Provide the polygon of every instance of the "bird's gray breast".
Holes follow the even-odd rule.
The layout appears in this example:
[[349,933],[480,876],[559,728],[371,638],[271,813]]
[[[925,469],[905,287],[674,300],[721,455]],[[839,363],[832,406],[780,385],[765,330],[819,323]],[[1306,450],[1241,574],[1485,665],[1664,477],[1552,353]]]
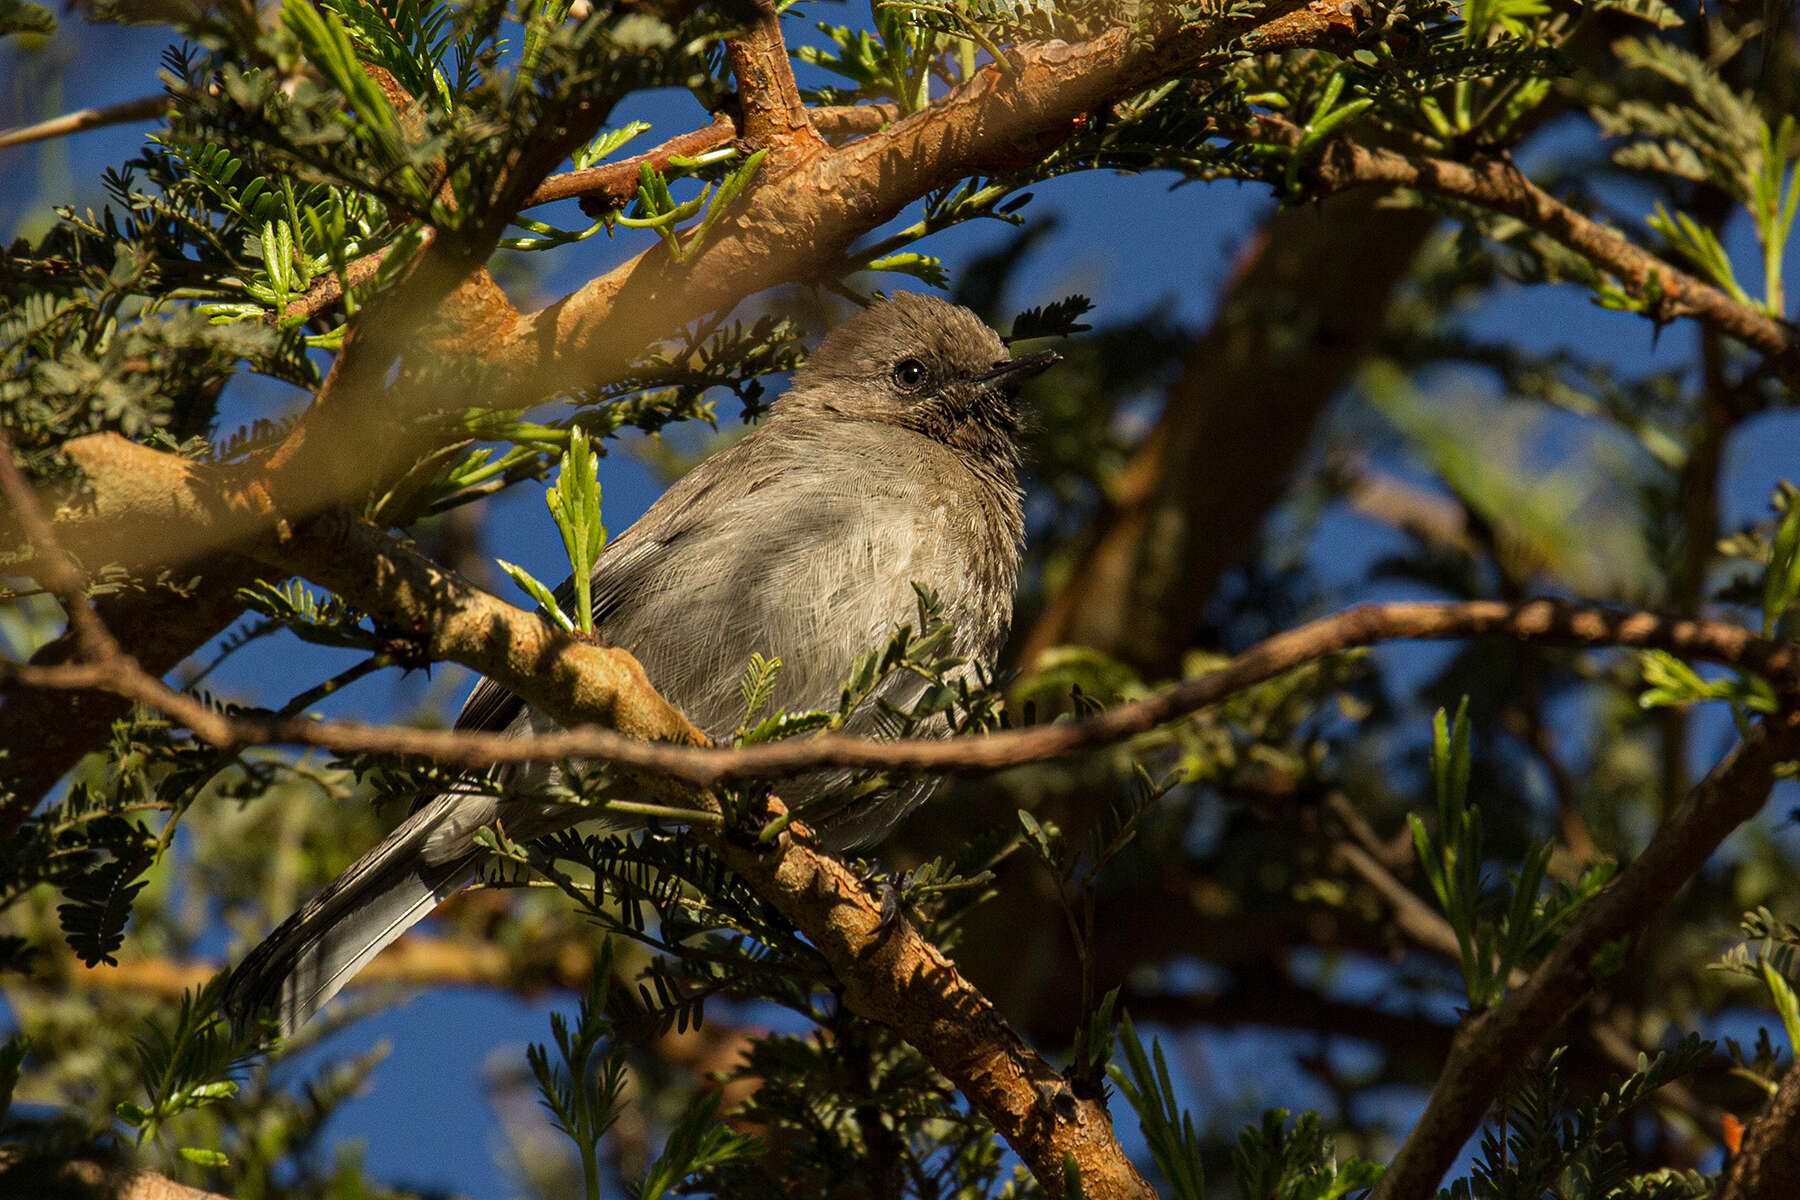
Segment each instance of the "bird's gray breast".
[[752,653],[782,660],[772,704],[786,709],[833,708],[857,654],[884,643],[900,625],[917,624],[915,581],[937,591],[955,628],[958,653],[989,666],[1006,632],[1016,578],[1019,536],[1018,500],[1009,480],[984,478],[941,443],[888,426],[816,419],[803,428],[766,427],[692,471],[602,558],[594,586],[598,632],[639,658],[653,684],[713,738],[728,736],[744,717],[740,684]]

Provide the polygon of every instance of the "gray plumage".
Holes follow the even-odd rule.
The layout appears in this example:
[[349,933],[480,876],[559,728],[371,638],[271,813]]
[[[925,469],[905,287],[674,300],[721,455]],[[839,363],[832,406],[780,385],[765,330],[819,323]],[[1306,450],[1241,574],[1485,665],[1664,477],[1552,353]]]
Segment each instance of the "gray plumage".
[[[954,651],[975,666],[992,666],[1010,622],[1023,530],[1017,463],[1016,387],[1056,358],[1044,353],[1013,361],[999,338],[969,311],[927,296],[899,294],[846,322],[826,337],[761,427],[691,470],[604,550],[591,575],[596,632],[637,656],[655,687],[713,739],[730,736],[743,715],[739,683],[752,652],[782,659],[772,704],[790,710],[832,708],[855,657],[917,618],[915,580],[936,590],[955,629]],[[520,841],[565,827],[592,810],[470,792],[448,792],[423,802],[399,827],[260,944],[232,975],[226,1004],[239,1020],[268,1009],[289,1034],[322,1006],[373,956],[471,879],[484,862],[470,835],[497,819]],[[836,847],[858,846],[884,836],[934,785],[920,780],[825,814],[821,833]],[[484,679],[467,699],[456,727],[521,732],[554,726],[499,685]],[[843,775],[818,773],[782,784],[782,798],[803,808]],[[864,704],[846,728],[854,734],[887,734],[876,705]],[[884,699],[901,708],[917,696],[917,682],[902,674]]]

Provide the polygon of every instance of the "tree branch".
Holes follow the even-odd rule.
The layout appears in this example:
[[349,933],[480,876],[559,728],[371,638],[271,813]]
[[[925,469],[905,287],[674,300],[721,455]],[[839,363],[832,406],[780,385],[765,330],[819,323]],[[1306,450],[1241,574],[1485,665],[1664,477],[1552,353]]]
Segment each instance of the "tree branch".
[[828,147],[814,128],[797,87],[781,30],[778,10],[772,0],[749,0],[758,15],[753,23],[737,35],[726,40],[726,56],[738,85],[738,99],[742,114],[743,135],[750,143],[771,148],[778,157],[796,162],[827,152]]
[[159,119],[167,113],[172,102],[166,92],[105,106],[79,110],[31,125],[0,131],[0,148],[54,138],[109,125]]
[[1766,1111],[1748,1127],[1738,1150],[1728,1160],[1714,1200],[1785,1200],[1800,1195],[1800,1067],[1789,1067]]
[[[658,170],[666,170],[675,156],[693,156],[730,144],[743,136],[731,115],[720,113],[705,127],[680,134],[652,150],[620,161],[551,175],[534,190],[521,207],[530,208],[573,198],[591,202],[582,206],[591,215],[624,207],[636,196],[641,164],[648,163]],[[814,128],[825,138],[844,138],[875,132],[901,115],[899,106],[891,104],[829,106],[808,110]],[[323,276],[304,294],[286,305],[281,316],[309,318],[338,301],[344,293],[343,282],[333,273]],[[347,267],[352,287],[360,286],[375,276],[388,252],[387,246],[352,261]]]
[[1579,911],[1565,934],[1523,985],[1512,990],[1500,1005],[1470,1018],[1460,1031],[1426,1109],[1371,1196],[1371,1200],[1428,1200],[1479,1123],[1507,1076],[1549,1028],[1568,1014],[1596,983],[1595,959],[1615,941],[1632,938],[1704,864],[1723,839],[1763,807],[1778,764],[1800,755],[1800,716],[1790,711],[1765,721],[1705,778],[1671,814],[1639,856],[1603,891]]
[[695,830],[733,871],[798,927],[829,962],[844,987],[844,1001],[858,1014],[889,1026],[921,1051],[989,1120],[1052,1196],[1064,1196],[1065,1158],[1078,1165],[1084,1196],[1113,1200],[1153,1200],[1154,1194],[1116,1141],[1107,1109],[1093,1100],[1076,1097],[1061,1076],[1031,1048],[938,948],[922,937],[908,921],[892,922],[867,884],[847,866],[819,849],[808,827],[795,822],[769,848],[746,843],[710,829]]
[[[1486,602],[1459,605],[1397,604],[1356,609],[1263,642],[1222,670],[1084,721],[943,743],[880,743],[842,737],[742,749],[704,750],[641,743],[601,729],[533,739],[530,757],[602,757],[705,787],[729,778],[828,764],[984,770],[1109,744],[1324,654],[1390,637],[1504,636],[1553,644],[1654,646],[1768,674],[1791,696],[1800,680],[1800,650],[1717,622],[1677,622],[1540,601],[1515,607]],[[1091,1195],[1140,1195],[1142,1184],[1116,1145],[1104,1112],[1062,1094],[1059,1080],[941,955],[906,925],[896,932],[848,868],[816,850],[804,825],[795,825],[770,849],[697,828],[711,847],[826,953],[858,1012],[893,1026],[956,1083],[1049,1185],[1057,1185],[1063,1153],[1075,1153]],[[1765,797],[1772,769],[1800,743],[1793,720],[1785,719],[1723,764],[1613,886],[1589,907],[1539,971],[1500,1008],[1475,1020],[1460,1038],[1438,1095],[1389,1176],[1412,1186],[1382,1193],[1382,1200],[1428,1192],[1476,1122],[1509,1063],[1587,990],[1589,960],[1608,940],[1636,928]],[[346,522],[337,536],[306,530],[284,547],[292,564],[381,619],[416,631],[433,652],[487,671],[562,721],[593,712],[644,726],[646,713],[678,722],[623,653],[589,647],[437,570],[365,525]],[[116,659],[62,670],[90,672],[86,686],[111,686],[135,671],[134,684],[205,738],[306,741],[352,749],[461,750],[440,757],[465,763],[472,743],[483,761],[523,760],[490,735],[382,731],[336,723],[226,720]],[[599,685],[569,664],[585,653],[598,657]]]
[[70,1200],[228,1200],[218,1194],[194,1188],[167,1177],[129,1164],[117,1156],[90,1151],[71,1157],[66,1151],[33,1155],[12,1147],[0,1148],[0,1200],[45,1200],[46,1196]]
[[[1658,322],[1687,315],[1769,357],[1779,372],[1790,381],[1800,380],[1800,348],[1793,326],[1750,305],[1744,304],[1561,202],[1535,184],[1507,158],[1485,158],[1465,163],[1369,147],[1341,138],[1327,144],[1308,175],[1325,195],[1362,186],[1408,188],[1458,199],[1516,218],[1617,278],[1629,294],[1650,304],[1651,314]],[[1297,145],[1300,132],[1284,120],[1264,118],[1257,121],[1258,135]]]
[[[1012,71],[985,70],[931,107],[758,184],[753,199],[726,215],[701,249],[676,263],[660,245],[536,313],[519,316],[479,270],[474,233],[459,237],[459,247],[432,247],[401,282],[364,311],[314,403],[278,449],[250,464],[202,466],[140,447],[128,457],[115,445],[107,451],[117,469],[90,473],[91,509],[58,513],[88,527],[62,536],[83,561],[143,563],[153,547],[164,566],[242,542],[393,481],[416,460],[420,446],[465,436],[459,425],[423,419],[442,412],[447,396],[477,391],[494,408],[525,408],[550,396],[616,379],[650,345],[700,315],[732,308],[748,294],[809,276],[814,262],[839,260],[849,244],[923,194],[967,174],[1019,165],[1069,137],[1085,115],[1162,79],[1197,69],[1234,40],[1258,50],[1285,48],[1331,37],[1356,21],[1335,0],[1277,0],[1256,17],[1170,25],[1153,36],[1118,27],[1084,43],[1024,46],[1012,52]],[[404,369],[396,387],[384,382],[396,357]],[[110,553],[92,553],[81,539],[93,535]],[[430,337],[407,337],[430,317]],[[150,526],[151,539],[117,532]],[[343,455],[344,445],[367,447],[370,453]],[[541,179],[521,185],[521,203]],[[876,119],[857,112],[858,128]]]
[[708,126],[678,135],[652,150],[620,161],[552,175],[543,181],[527,198],[523,207],[531,207],[575,197],[594,200],[598,209],[620,209],[636,196],[641,165],[647,163],[660,171],[667,169],[671,159],[677,156],[692,156],[732,143],[740,137],[738,126],[727,113],[718,113]]
[[[155,705],[220,747],[289,743],[350,752],[409,753],[466,768],[575,759],[603,761],[704,790],[734,780],[778,777],[826,766],[950,773],[983,773],[1112,746],[1329,654],[1385,641],[1505,638],[1525,643],[1588,648],[1658,649],[1763,675],[1785,696],[1800,695],[1800,645],[1761,638],[1736,625],[1535,600],[1522,604],[1405,602],[1357,607],[1265,639],[1221,669],[1078,721],[951,739],[876,740],[838,734],[737,748],[700,746],[698,733],[657,695],[630,654],[580,643],[542,620],[482,592],[361,523],[345,522],[338,533],[295,540],[280,559],[377,618],[417,637],[431,658],[452,660],[482,672],[569,725],[597,718],[616,724],[527,736],[369,726],[353,722],[220,716],[154,681],[92,666],[45,668],[0,662],[0,677],[38,686],[100,688]],[[641,735],[693,743],[686,746],[638,740]]]
[[[699,251],[675,263],[663,247],[654,248],[517,323],[492,356],[540,394],[618,376],[638,349],[689,320],[732,307],[745,296],[778,283],[809,279],[815,263],[839,261],[854,240],[896,215],[917,197],[971,173],[1002,170],[1028,163],[1075,133],[1078,119],[1158,81],[1196,69],[1231,41],[1244,38],[1270,49],[1321,36],[1348,19],[1332,4],[1278,0],[1256,16],[1166,27],[1153,33],[1116,27],[1087,42],[1019,46],[1009,55],[1012,70],[985,69],[931,106],[757,186],[753,203],[740,204]],[[1286,14],[1309,17],[1260,42],[1254,35]]]
[[[103,624],[148,675],[161,677],[226,628],[243,610],[235,594],[260,578],[261,568],[251,560],[224,554],[205,557],[190,568],[198,580],[99,597],[93,602]],[[130,703],[117,695],[100,692],[32,689],[21,686],[0,688],[0,748],[6,781],[21,808],[27,812],[82,756],[104,742],[115,722],[126,715]],[[31,664],[56,667],[75,661],[78,649],[74,635],[66,631],[31,655]],[[0,815],[0,829],[10,820]]]

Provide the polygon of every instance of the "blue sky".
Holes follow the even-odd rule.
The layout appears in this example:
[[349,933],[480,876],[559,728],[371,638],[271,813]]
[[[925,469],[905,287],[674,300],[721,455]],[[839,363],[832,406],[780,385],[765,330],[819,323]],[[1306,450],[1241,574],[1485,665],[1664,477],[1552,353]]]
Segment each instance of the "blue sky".
[[[549,1008],[574,1009],[571,998],[525,1001],[454,989],[420,998],[343,1033],[328,1049],[355,1052],[384,1039],[392,1048],[367,1095],[346,1106],[331,1135],[365,1140],[370,1167],[392,1180],[445,1185],[477,1198],[508,1196],[515,1186],[497,1160],[495,1120],[485,1101],[484,1063],[521,1060],[525,1041],[546,1038]],[[1098,321],[1159,308],[1189,323],[1205,319],[1234,254],[1271,203],[1265,189],[1226,183],[1171,188],[1169,178],[1089,173],[1039,186],[1034,212],[1055,211],[1065,218],[1022,271],[1010,300],[1015,310],[1079,291],[1099,301]],[[79,28],[77,40],[57,44],[67,67],[41,75],[6,49],[0,58],[0,127],[25,123],[75,107],[105,104],[152,92],[162,43],[153,29]],[[1636,317],[1599,310],[1575,288],[1507,288],[1468,318],[1471,328],[1533,348],[1574,347],[1634,368],[1688,354],[1693,332],[1678,325],[1654,344],[1649,324]],[[0,234],[10,237],[41,222],[46,202],[99,203],[99,168],[131,156],[148,126],[107,129],[36,147],[0,150]],[[1794,471],[1800,424],[1792,413],[1751,422],[1729,447],[1727,524],[1762,514],[1772,482]],[[490,546],[547,580],[561,578],[567,568],[536,487],[527,484],[489,503]],[[347,658],[289,642],[235,660],[211,682],[234,697],[266,701],[292,695],[294,679],[321,679],[349,664]],[[1208,1034],[1183,1048],[1196,1100],[1231,1100],[1238,1077],[1268,1074],[1282,1053],[1267,1034]],[[459,669],[444,666],[432,678],[379,676],[348,689],[320,708],[334,714],[380,720],[411,708],[428,693],[451,712],[465,689],[451,684]],[[1352,516],[1328,516],[1311,554],[1323,577],[1344,589],[1344,602],[1368,595],[1355,586],[1370,560],[1392,546],[1386,535]],[[606,524],[620,531],[653,500],[660,485],[643,463],[629,453],[615,453],[602,464]],[[557,252],[536,297],[519,297],[522,304],[550,299],[642,243],[604,244],[597,238]],[[701,122],[702,114],[684,93],[636,98],[618,113],[616,123],[642,117],[656,125],[632,150]],[[1005,226],[984,222],[941,234],[928,247],[956,270],[967,258],[1008,236]],[[304,398],[261,388],[233,400],[232,413],[240,420]],[[1290,1108],[1313,1101],[1297,1070],[1281,1075],[1273,1091]],[[545,219],[571,227],[581,223],[571,204]]]

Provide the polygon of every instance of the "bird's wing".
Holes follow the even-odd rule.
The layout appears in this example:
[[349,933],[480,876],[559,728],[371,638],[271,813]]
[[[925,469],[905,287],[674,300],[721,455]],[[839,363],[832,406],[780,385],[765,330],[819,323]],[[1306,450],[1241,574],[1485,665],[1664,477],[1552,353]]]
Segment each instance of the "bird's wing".
[[[628,598],[641,592],[642,581],[656,575],[672,547],[696,526],[704,523],[715,505],[725,504],[764,485],[779,466],[771,462],[764,470],[732,471],[721,469],[734,460],[754,460],[766,449],[754,431],[678,480],[625,532],[607,544],[591,572],[590,595],[595,629],[605,638],[607,625]],[[511,728],[525,712],[525,704],[504,686],[484,678],[476,685],[461,709],[453,727],[459,730],[498,732]],[[564,579],[552,594],[565,612],[574,599],[573,576]]]

